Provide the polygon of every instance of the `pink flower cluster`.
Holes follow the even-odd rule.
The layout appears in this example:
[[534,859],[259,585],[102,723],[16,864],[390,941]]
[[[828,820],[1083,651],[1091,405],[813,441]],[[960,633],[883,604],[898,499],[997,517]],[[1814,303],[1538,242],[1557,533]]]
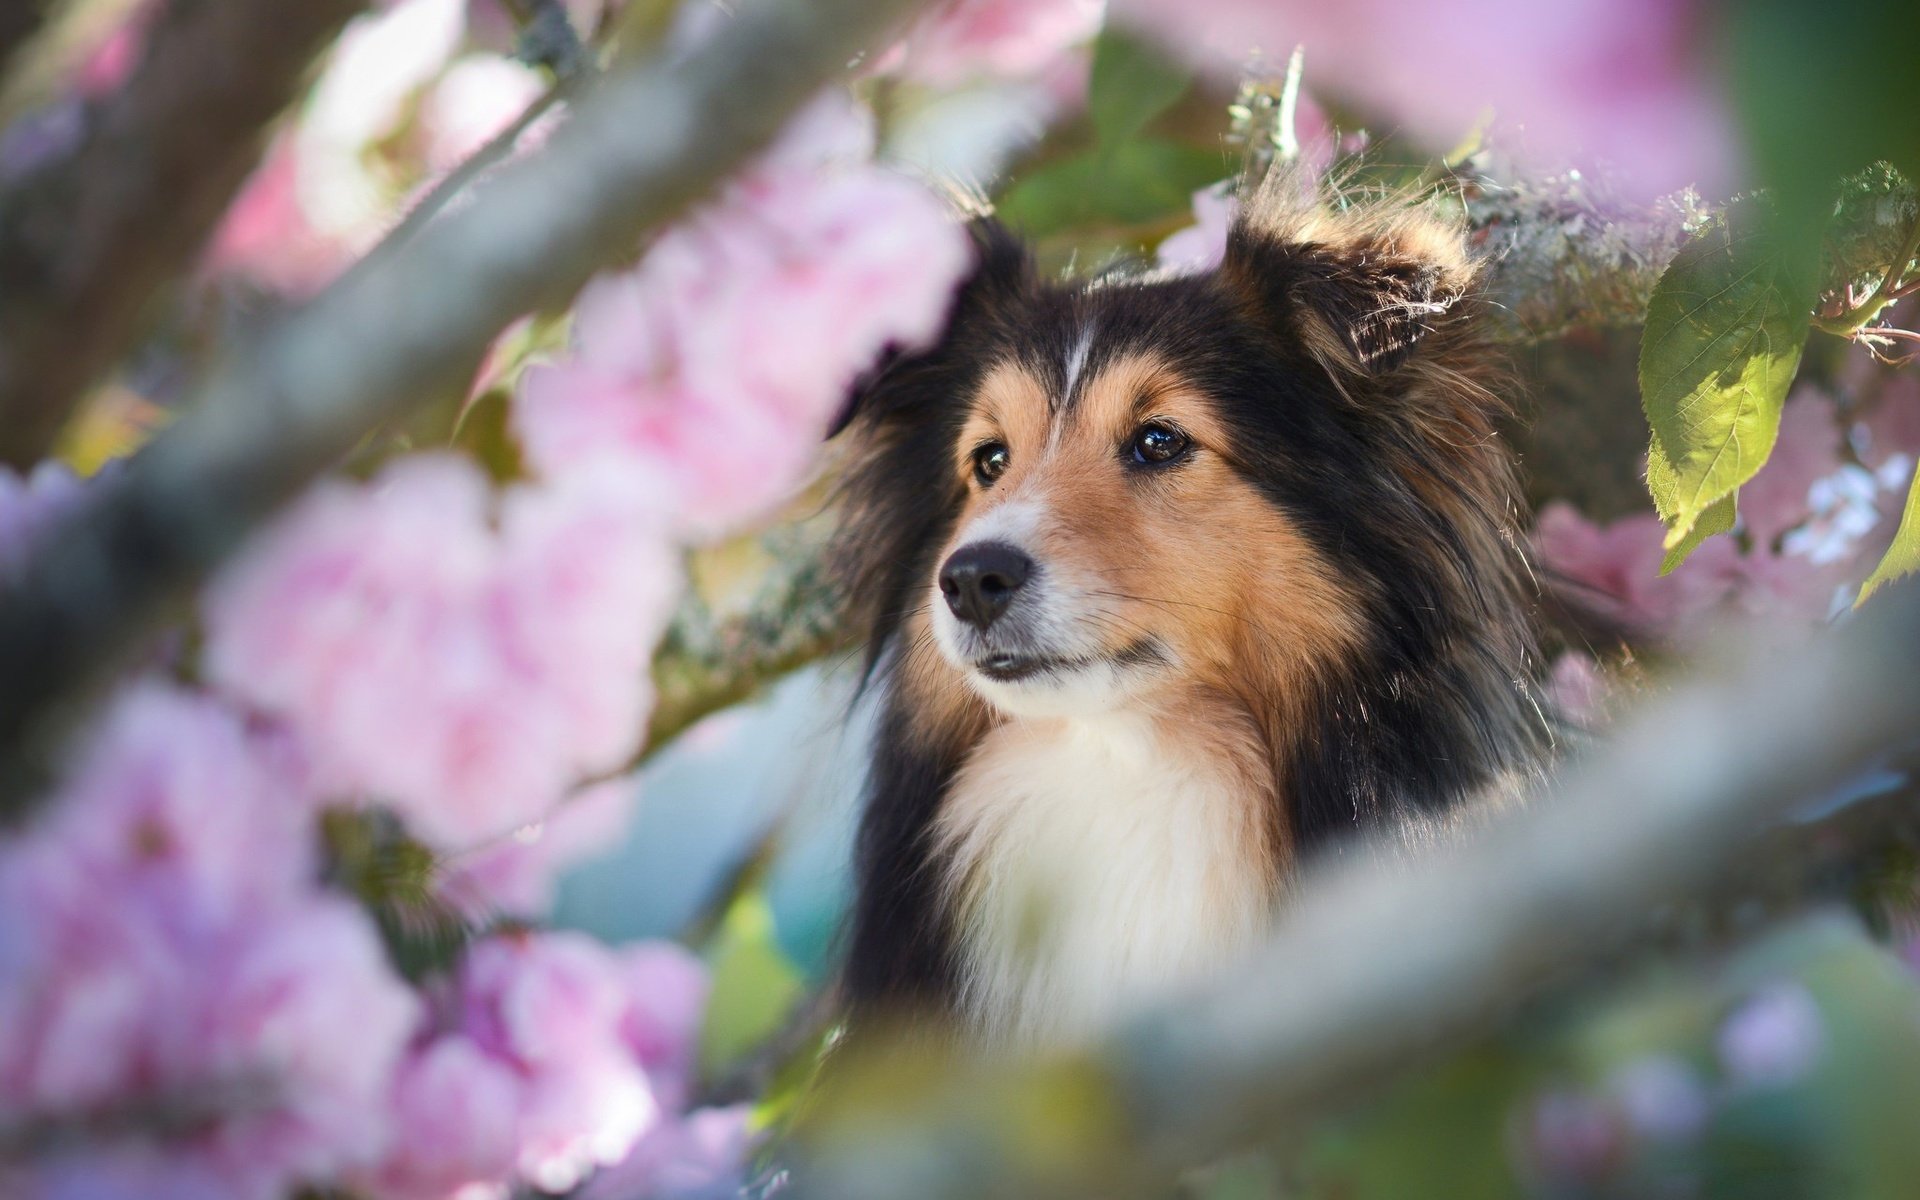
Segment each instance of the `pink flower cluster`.
[[678,563],[655,531],[648,498],[632,483],[605,472],[584,472],[560,486],[513,488],[496,501],[478,467],[450,454],[399,459],[368,486],[335,481],[318,487],[217,582],[207,598],[206,673],[219,687],[289,724],[311,753],[319,788],[333,798],[363,797],[388,805],[433,844],[457,849],[502,836],[544,814],[579,777],[616,767],[636,749],[650,702],[649,659],[677,591]]
[[123,693],[84,746],[37,826],[0,849],[0,1129],[45,1128],[44,1153],[0,1165],[0,1191],[10,1196],[189,1195],[274,1198],[300,1180],[326,1177],[384,1152],[388,1132],[381,1115],[385,1089],[420,1013],[415,998],[389,971],[372,924],[358,907],[316,888],[311,803],[288,781],[301,775],[286,746],[251,730],[213,701],[156,684],[138,684]]
[[[638,1153],[638,1163],[621,1171],[708,1171],[737,1175],[745,1140],[743,1114],[734,1111],[696,1113],[683,1128],[681,1110],[690,1098],[694,1046],[708,990],[704,968],[686,952],[668,943],[644,943],[615,952],[578,933],[504,935],[474,945],[440,997],[434,1026],[415,1044],[395,1083],[394,1118],[398,1131],[392,1155],[357,1182],[379,1200],[442,1200],[516,1179],[550,1193],[572,1190],[598,1168],[619,1166]],[[716,1121],[732,1130],[731,1154],[723,1165],[708,1154]]]
[[864,115],[833,95],[815,103],[762,161],[733,182],[720,198],[659,238],[635,270],[602,276],[590,285],[576,309],[572,357],[527,370],[512,419],[529,464],[549,478],[605,463],[662,482],[676,497],[682,532],[697,538],[763,514],[794,491],[847,387],[890,346],[924,342],[936,333],[969,254],[964,238],[947,207],[922,186],[867,162],[872,134]]
[[1499,129],[1519,136],[1515,147],[1549,167],[1611,165],[1635,190],[1654,196],[1692,183],[1716,195],[1737,184],[1733,125],[1718,96],[1708,6],[1688,0],[1471,0],[1465,4],[1433,5],[1411,0],[1351,0],[1337,5],[1293,0],[1114,0],[1113,16],[1146,24],[1211,67],[1237,71],[1255,48],[1271,62],[1283,62],[1296,45],[1305,45],[1309,82],[1334,94],[1352,97],[1443,150],[1462,141],[1492,108]]

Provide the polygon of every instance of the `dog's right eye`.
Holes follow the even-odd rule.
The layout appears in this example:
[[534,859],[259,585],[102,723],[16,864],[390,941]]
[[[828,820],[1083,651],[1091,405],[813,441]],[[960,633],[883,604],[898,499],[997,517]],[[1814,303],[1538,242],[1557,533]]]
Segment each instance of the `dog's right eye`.
[[988,442],[979,446],[974,450],[972,458],[974,476],[982,487],[990,487],[1010,466],[1010,453],[1004,443]]

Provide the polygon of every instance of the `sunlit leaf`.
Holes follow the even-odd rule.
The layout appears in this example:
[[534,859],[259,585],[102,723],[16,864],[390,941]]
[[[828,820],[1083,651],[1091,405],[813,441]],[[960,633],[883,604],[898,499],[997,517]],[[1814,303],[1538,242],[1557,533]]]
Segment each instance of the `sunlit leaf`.
[[[1668,548],[1680,547],[1704,515],[1756,474],[1773,449],[1786,396],[1796,372],[1808,329],[1813,290],[1796,254],[1785,249],[1761,227],[1759,214],[1747,209],[1708,226],[1683,248],[1660,278],[1650,302],[1638,366],[1643,405],[1653,433],[1648,486],[1668,528]],[[1714,515],[1717,522],[1731,515],[1724,510]]]
[[1920,470],[1916,470],[1907,498],[1900,524],[1890,547],[1878,565],[1862,586],[1857,603],[1863,603],[1870,594],[1886,583],[1920,570]]
[[[1736,523],[1737,513],[1737,491],[1724,497],[1707,508],[1681,540],[1666,550],[1660,570],[1662,576],[1669,574],[1682,563],[1710,536],[1731,531]],[[1650,464],[1655,460],[1650,456]]]

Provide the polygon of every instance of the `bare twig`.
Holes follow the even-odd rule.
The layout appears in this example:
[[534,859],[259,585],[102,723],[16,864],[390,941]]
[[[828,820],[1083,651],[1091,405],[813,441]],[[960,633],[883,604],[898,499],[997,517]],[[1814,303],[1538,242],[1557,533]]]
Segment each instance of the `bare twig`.
[[[1346,861],[1303,886],[1272,941],[1250,966],[1190,1002],[1142,1020],[1088,1055],[1031,1066],[1004,1063],[948,1073],[911,1105],[894,1089],[884,1105],[858,1105],[857,1120],[823,1120],[812,1135],[799,1194],[837,1197],[1120,1194],[1146,1193],[1178,1171],[1257,1142],[1297,1135],[1316,1115],[1374,1089],[1493,1024],[1541,985],[1614,952],[1652,906],[1731,885],[1758,832],[1920,732],[1920,581],[1910,581],[1816,644],[1686,689],[1649,708],[1606,747],[1523,809],[1502,815],[1471,836],[1419,854]],[[1074,1097],[1074,1127],[1052,1139],[1022,1138],[1014,1113],[1035,1111],[1027,1096]]]
[[44,455],[79,396],[128,347],[156,290],[186,270],[260,155],[266,127],[296,95],[309,64],[366,0],[316,0],[290,5],[271,0],[170,4],[152,26],[142,64],[124,88],[91,112],[80,147],[29,175],[0,197],[0,430],[0,461],[23,468]]
[[0,815],[17,816],[45,784],[64,734],[83,707],[253,526],[346,452],[369,428],[463,378],[501,327],[526,310],[563,301],[601,264],[677,214],[774,135],[790,113],[913,5],[913,0],[792,0],[753,6],[716,35],[699,55],[679,65],[635,64],[602,77],[540,151],[501,167],[470,204],[429,224],[377,269],[348,276],[246,354],[225,363],[204,388],[194,409],[132,460],[124,472],[48,539],[11,592],[0,599]]

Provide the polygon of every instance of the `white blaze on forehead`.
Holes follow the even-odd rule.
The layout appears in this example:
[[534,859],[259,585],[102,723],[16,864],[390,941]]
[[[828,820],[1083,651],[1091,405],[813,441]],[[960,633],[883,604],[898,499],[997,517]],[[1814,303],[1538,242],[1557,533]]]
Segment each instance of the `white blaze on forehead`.
[[1090,320],[1082,327],[1077,340],[1071,349],[1065,361],[1065,386],[1062,398],[1063,402],[1074,393],[1080,376],[1085,368],[1096,332],[1094,322]]

